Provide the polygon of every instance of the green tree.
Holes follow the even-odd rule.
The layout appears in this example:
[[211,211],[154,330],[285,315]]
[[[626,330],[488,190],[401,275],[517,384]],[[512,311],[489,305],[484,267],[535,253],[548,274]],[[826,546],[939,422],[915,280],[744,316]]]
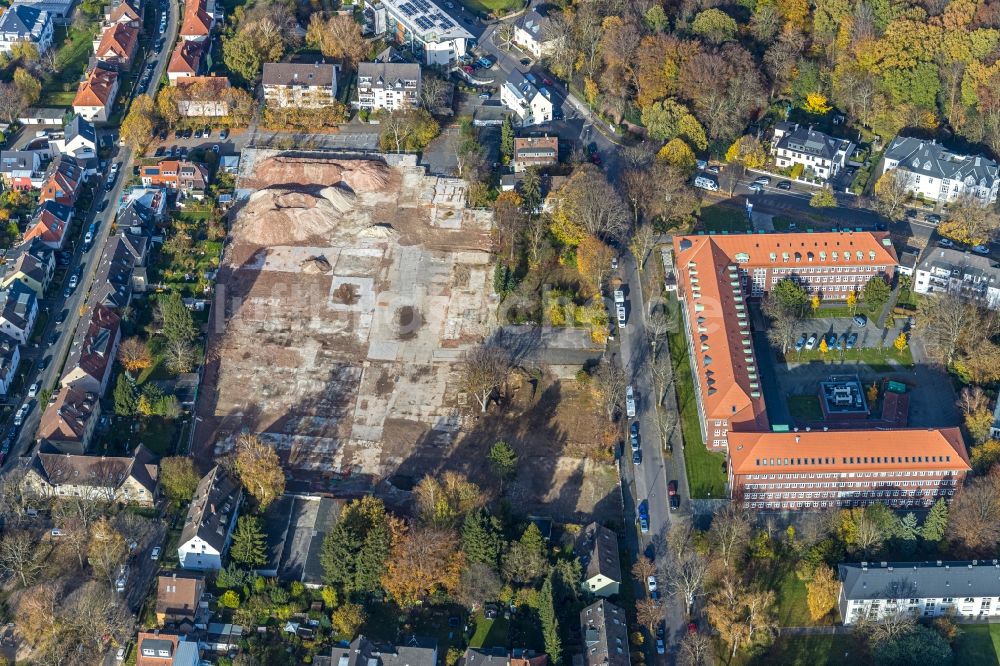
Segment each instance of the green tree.
[[669,141],[675,138],[681,138],[700,149],[707,148],[708,142],[704,129],[694,116],[690,113],[686,107],[671,99],[667,99],[650,105],[642,109],[641,118],[651,137],[660,141]]
[[817,190],[810,199],[809,203],[810,207],[819,208],[829,208],[836,207],[837,203],[831,188],[825,187],[824,188]]
[[40,100],[42,86],[38,79],[33,76],[28,70],[18,67],[15,71],[13,77],[13,82],[20,99],[22,106],[27,107],[35,104]]
[[119,374],[113,394],[115,413],[120,416],[126,417],[135,415],[138,407],[138,396],[134,384],[123,374]]
[[942,498],[937,500],[928,513],[921,528],[921,532],[924,539],[931,542],[939,542],[944,539],[947,532],[949,517],[949,509],[944,499]]
[[943,637],[931,628],[921,625],[915,625],[911,630],[896,638],[877,645],[873,650],[874,661],[881,666],[911,666],[916,663],[922,666],[950,666],[953,662],[953,656],[951,648]]
[[366,620],[367,616],[362,606],[358,604],[350,603],[346,603],[339,607],[332,613],[331,622],[335,631],[346,640],[352,640]]
[[254,516],[241,516],[238,520],[236,530],[234,531],[230,554],[234,561],[251,568],[255,568],[267,563],[267,556],[264,535],[260,519]]
[[515,134],[511,114],[504,117],[501,129],[501,136],[500,149],[501,155],[505,164],[510,162],[513,157],[514,151]]
[[891,295],[891,288],[886,280],[881,276],[874,276],[865,285],[862,290],[861,296],[862,300],[870,306],[873,312],[881,308],[889,299]]
[[513,479],[516,474],[518,458],[512,447],[506,441],[500,440],[493,445],[488,455],[488,459],[491,469],[500,481],[502,495],[504,483]]
[[702,37],[707,41],[714,44],[718,44],[735,39],[738,30],[738,26],[735,20],[720,9],[713,8],[697,13],[691,25],[691,31]]
[[172,292],[165,298],[157,300],[159,316],[162,322],[162,332],[168,341],[192,341],[197,335],[197,330],[191,312],[184,304],[179,292]]
[[669,28],[669,20],[664,10],[659,4],[655,4],[644,14],[644,19],[649,28],[655,32],[662,32]]
[[503,545],[502,525],[498,519],[490,514],[487,509],[483,508],[466,515],[461,532],[461,546],[467,560],[471,563],[484,563],[496,569],[499,563]]
[[521,538],[512,544],[504,557],[503,572],[508,579],[518,583],[530,583],[545,575],[548,565],[545,541],[538,528],[534,523],[529,523]]
[[541,623],[545,649],[553,666],[559,666],[561,662],[561,641],[559,633],[559,624],[556,614],[553,596],[553,575],[551,572],[542,586],[539,597],[539,616]]
[[237,609],[240,605],[240,595],[235,591],[230,589],[226,591],[220,596],[219,601],[223,607],[231,609]]
[[899,519],[899,523],[897,530],[899,538],[905,541],[912,541],[916,540],[920,533],[920,526],[916,516],[913,512],[909,512]]
[[796,316],[801,316],[805,311],[809,304],[809,295],[806,289],[796,281],[790,278],[784,278],[774,285],[769,295],[769,299],[775,299],[781,309]]
[[373,497],[364,497],[345,506],[338,521],[325,538],[321,549],[320,560],[324,570],[324,579],[326,583],[339,586],[346,594],[374,592],[380,588],[379,580],[384,572],[386,559],[391,548],[392,536],[383,502]]
[[529,167],[524,171],[520,188],[524,211],[529,215],[533,215],[540,206],[542,202],[541,189],[541,183],[539,173],[537,167]]
[[187,501],[192,498],[199,482],[200,478],[194,466],[193,459],[187,456],[174,456],[161,459],[159,478],[161,487],[168,498],[174,501]]

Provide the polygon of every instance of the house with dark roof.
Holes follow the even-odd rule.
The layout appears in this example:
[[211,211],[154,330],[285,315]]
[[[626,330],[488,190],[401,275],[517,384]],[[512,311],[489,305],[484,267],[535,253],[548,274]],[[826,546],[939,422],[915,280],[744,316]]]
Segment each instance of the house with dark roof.
[[581,632],[584,644],[584,651],[583,659],[585,666],[629,666],[630,662],[627,623],[627,618],[624,610],[606,600],[601,600],[583,609],[580,614]]
[[89,70],[79,85],[78,90],[73,102],[73,110],[88,121],[107,121],[111,115],[114,103],[120,84],[118,72],[98,64]]
[[67,206],[74,206],[79,196],[84,182],[85,176],[83,165],[75,158],[66,154],[57,156],[50,166],[46,174],[46,178],[39,195],[39,205],[51,200]]
[[542,5],[538,5],[526,12],[514,22],[513,43],[529,52],[536,60],[554,52],[559,46],[558,40],[552,37],[550,33],[549,18]]
[[24,235],[24,242],[32,241],[36,239],[53,250],[59,250],[63,248],[73,213],[73,207],[50,200],[44,203],[37,209],[28,229]]
[[609,597],[618,593],[622,578],[617,534],[608,528],[593,522],[582,529],[576,540],[574,551],[578,556],[583,569],[582,578],[582,588],[587,592],[600,597]]
[[298,581],[310,588],[320,588],[324,583],[324,573],[320,558],[324,538],[334,527],[339,517],[343,504],[342,500],[321,496],[284,494],[268,507],[264,517],[264,525],[268,562],[256,570],[260,575],[277,578],[285,582]]
[[98,394],[103,395],[112,372],[121,334],[120,317],[110,308],[102,304],[93,305],[81,320],[67,359],[61,381],[63,385]]
[[896,168],[904,178],[907,188],[915,195],[931,201],[947,203],[965,195],[973,196],[985,205],[996,202],[1000,183],[997,162],[987,157],[964,155],[949,150],[937,142],[914,138],[897,136],[885,150],[881,175]]
[[[198,575],[176,571],[172,573],[159,576],[155,611],[158,624],[162,626],[170,625],[174,626],[189,625],[193,628],[206,613],[202,611],[202,601],[205,591],[205,578]],[[204,609],[207,611],[207,602]]]
[[114,0],[109,5],[105,7],[104,16],[104,22],[105,26],[117,23],[124,23],[140,28],[142,20],[141,11],[141,6],[137,1],[134,5],[127,0]]
[[52,251],[42,244],[37,238],[25,245],[21,251],[13,259],[8,255],[8,262],[5,266],[6,271],[0,281],[0,289],[9,289],[14,281],[19,281],[32,290],[39,299],[43,298],[45,290],[48,286],[55,270],[55,263]]
[[115,22],[105,27],[102,33],[93,42],[94,53],[97,61],[112,66],[120,71],[126,71],[130,69],[136,53],[140,28],[127,22]]
[[[62,453],[83,454],[87,451],[101,413],[99,396],[95,393],[64,385],[55,396],[55,401],[45,407],[41,417],[37,435],[38,439]],[[100,494],[107,486],[94,485],[92,489],[94,494]],[[105,477],[100,483],[111,483]],[[84,485],[85,478],[76,485]]]
[[6,9],[0,19],[0,51],[9,54],[14,46],[19,43],[29,43],[35,45],[40,54],[48,50],[52,45],[54,30],[53,17],[49,12],[35,5],[19,2],[15,2]]
[[239,482],[228,475],[219,466],[215,466],[199,483],[191,502],[178,544],[178,557],[181,568],[189,570],[218,570],[222,568],[222,559],[230,544],[233,529],[236,522],[242,497],[242,487]]
[[36,151],[0,151],[0,177],[8,188],[20,191],[27,191],[35,188],[39,188],[45,183],[45,173],[41,166],[41,155]]
[[0,331],[15,340],[22,344],[26,343],[32,332],[38,313],[38,299],[33,289],[18,279],[13,279],[6,288],[0,291]]
[[185,640],[184,635],[156,630],[152,632],[140,632],[137,637],[135,666],[196,666],[200,663],[199,647],[198,642],[191,640]]
[[120,311],[129,305],[134,291],[143,292],[147,288],[146,279],[145,264],[148,252],[149,239],[148,235],[132,233],[128,228],[124,228],[108,240],[102,252],[90,297],[90,302],[99,303],[109,308]]
[[277,107],[320,108],[336,103],[337,81],[336,65],[319,63],[265,63],[263,67],[262,82],[266,104]]
[[899,613],[908,614],[917,618],[928,618],[946,615],[969,620],[985,621],[1000,616],[1000,560],[985,560],[920,562],[868,562],[839,564],[838,570],[841,583],[839,606],[842,622],[846,625],[855,624],[861,617],[876,620]]
[[[82,497],[88,499],[144,506],[153,506],[159,479],[158,458],[141,443],[127,456],[100,456],[78,455],[45,449],[38,450],[30,460],[25,475],[26,488],[34,496],[45,499],[60,497]],[[73,414],[67,413],[49,415],[47,430],[54,424],[74,432],[83,426],[59,421],[71,421]],[[69,396],[61,404],[58,395],[55,403],[64,405],[68,402],[75,409],[74,403],[80,396]],[[88,412],[87,418],[97,419],[96,407]]]
[[781,168],[788,168],[800,163],[804,169],[804,175],[816,177],[827,180],[837,175],[845,166],[848,159],[855,149],[855,144],[849,140],[836,138],[819,131],[793,123],[783,121],[776,124],[772,141],[771,151],[775,158],[776,165]]
[[550,95],[546,89],[540,89],[530,82],[517,70],[513,70],[508,76],[506,81],[500,86],[500,100],[503,105],[515,114],[515,124],[522,127],[545,123],[551,121],[553,117],[553,104]]
[[62,136],[49,141],[50,148],[57,154],[68,154],[80,160],[89,160],[97,157],[97,135],[94,125],[77,113],[66,126]]
[[20,347],[16,340],[0,333],[0,395],[6,396],[9,392],[13,382],[17,377],[17,370],[21,360],[20,351]]
[[954,248],[944,248],[934,245],[929,245],[913,269],[913,291],[920,294],[945,294],[970,300],[994,310],[1000,309],[1000,265],[990,257]]
[[331,654],[331,663],[340,666],[436,666],[438,655],[437,640],[431,637],[410,636],[400,645],[378,644],[360,634],[348,647],[334,647]]
[[558,164],[558,136],[522,137],[516,137],[514,142],[513,168],[515,173],[520,173],[531,167],[543,167]]
[[374,62],[358,63],[358,92],[357,107],[372,112],[383,109],[390,111],[419,107],[422,82],[421,67],[416,63]]
[[546,654],[536,654],[533,650],[519,649],[508,650],[501,647],[495,648],[467,648],[460,663],[463,666],[547,666],[548,659]]

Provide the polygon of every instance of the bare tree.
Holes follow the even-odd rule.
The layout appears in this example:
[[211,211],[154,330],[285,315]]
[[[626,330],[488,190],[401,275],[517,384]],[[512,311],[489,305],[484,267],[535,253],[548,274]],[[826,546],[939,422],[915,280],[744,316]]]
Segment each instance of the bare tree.
[[884,616],[877,620],[871,619],[866,615],[858,618],[855,629],[857,633],[865,637],[867,641],[874,645],[883,645],[894,641],[900,637],[910,633],[915,624],[915,617],[910,613],[899,611]]
[[750,539],[750,518],[748,513],[734,504],[730,503],[714,515],[708,535],[712,548],[712,552],[717,554],[726,569],[737,564]]
[[781,349],[783,354],[787,354],[789,348],[795,343],[797,335],[796,329],[798,321],[796,317],[790,312],[782,310],[770,321],[767,332],[769,342],[776,347]]
[[703,633],[689,633],[684,636],[679,645],[678,658],[678,662],[679,666],[713,666],[715,662],[713,646],[709,637]]
[[690,615],[693,610],[694,601],[702,593],[708,569],[707,559],[695,550],[693,539],[693,528],[688,524],[675,526],[671,531],[667,540],[668,560],[664,571],[668,589],[674,594],[681,596],[685,604],[685,612]]
[[952,295],[939,295],[926,298],[923,303],[917,325],[929,355],[935,360],[949,367],[956,356],[975,346],[995,333],[996,319],[991,313],[984,312],[972,304]]
[[495,33],[498,46],[509,52],[513,46],[515,29],[513,23],[501,23]]
[[527,247],[530,254],[532,263],[536,265],[539,261],[539,254],[547,235],[550,221],[546,216],[534,215],[530,215],[524,236]]
[[949,217],[937,228],[940,234],[966,244],[975,245],[985,243],[994,237],[1000,224],[1000,218],[995,211],[993,206],[986,205],[971,192],[966,192],[949,205]]
[[590,233],[605,240],[619,240],[623,238],[629,226],[629,216],[624,203],[617,191],[609,184],[603,172],[594,165],[585,164],[578,167],[560,192],[560,199],[563,206],[567,208],[566,213]]
[[639,623],[651,631],[664,619],[664,608],[661,601],[648,598],[644,598],[636,603],[636,618]]
[[424,107],[430,111],[434,112],[447,104],[452,85],[438,75],[428,72],[421,80],[420,100]]
[[23,108],[20,96],[15,85],[8,82],[2,82],[0,85],[0,117],[7,122],[13,122],[18,116]]
[[474,396],[481,408],[481,412],[485,413],[490,400],[494,393],[505,381],[510,371],[512,364],[512,358],[508,351],[498,346],[489,344],[482,344],[466,352],[462,366],[462,387]]
[[638,270],[643,271],[646,259],[649,253],[655,245],[656,237],[656,233],[651,224],[640,224],[634,231],[628,247],[636,259]]
[[633,577],[641,583],[645,585],[647,578],[656,574],[657,570],[655,562],[645,556],[639,555],[631,570]]
[[35,580],[42,570],[42,562],[36,553],[36,541],[28,531],[16,531],[7,533],[0,541],[0,573],[18,577],[24,587],[28,587]]
[[113,527],[108,519],[103,517],[94,523],[91,532],[91,538],[88,548],[88,560],[96,577],[105,579],[112,586],[118,574],[119,567],[124,564],[127,556],[127,545],[124,537]]
[[677,425],[677,419],[676,412],[664,405],[660,404],[655,406],[654,413],[655,422],[660,439],[661,449],[665,451],[669,448],[670,439]]
[[132,635],[135,618],[124,603],[118,599],[111,589],[95,581],[88,581],[67,595],[58,618],[61,633],[72,637],[79,652],[85,652],[90,660],[82,663],[96,663],[98,654],[102,652],[110,639],[122,645]]
[[957,405],[964,415],[972,414],[983,409],[987,409],[989,404],[989,400],[982,388],[978,386],[966,387],[961,390],[957,401]]
[[994,472],[990,475],[975,479],[957,494],[951,506],[948,535],[964,552],[971,556],[984,555],[994,552],[996,545],[1000,540],[1000,472]]
[[604,359],[598,367],[595,377],[602,399],[602,403],[609,421],[613,421],[624,398],[628,382],[625,372],[616,364]]
[[26,470],[21,466],[17,466],[4,473],[0,483],[0,514],[8,526],[18,525],[26,516],[26,511],[31,505],[30,499],[31,495],[25,491],[25,480]]

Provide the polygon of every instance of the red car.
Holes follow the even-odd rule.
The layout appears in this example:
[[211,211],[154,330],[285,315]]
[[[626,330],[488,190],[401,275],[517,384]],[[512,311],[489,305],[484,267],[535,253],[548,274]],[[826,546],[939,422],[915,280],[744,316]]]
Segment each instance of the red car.
[[677,480],[673,480],[668,483],[668,495],[673,496],[677,494]]
[[553,84],[552,80],[551,80],[547,78],[543,78],[543,84],[546,85],[551,85]]
[[692,622],[690,624],[689,622],[687,629],[689,634],[696,634],[697,632],[697,627],[696,623]]
[[461,68],[466,72],[466,73],[471,74],[475,71],[473,67],[469,65],[466,65]]

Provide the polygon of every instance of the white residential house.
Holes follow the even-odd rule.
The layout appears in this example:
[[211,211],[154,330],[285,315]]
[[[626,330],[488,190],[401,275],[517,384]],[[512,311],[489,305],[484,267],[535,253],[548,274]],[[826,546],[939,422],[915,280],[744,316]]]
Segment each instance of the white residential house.
[[855,144],[849,140],[835,138],[811,128],[788,122],[778,122],[775,127],[771,151],[778,167],[785,168],[800,164],[804,167],[804,174],[809,175],[810,170],[814,176],[827,180],[837,175],[845,166],[848,159],[855,149]]
[[319,64],[267,63],[263,65],[262,83],[266,104],[278,107],[321,108],[336,103],[337,83],[336,65],[331,64]]
[[357,107],[373,112],[384,109],[390,111],[408,108],[415,108],[420,105],[421,77],[421,67],[417,63],[364,62],[358,64],[358,92]]
[[19,280],[14,280],[9,287],[0,292],[0,331],[21,344],[25,344],[31,335],[38,313],[38,303],[36,294],[31,288]]
[[984,205],[996,202],[1000,185],[997,162],[986,157],[961,155],[950,151],[937,142],[907,137],[896,137],[889,145],[884,154],[882,174],[894,168],[907,175],[909,189],[916,195],[932,201],[949,202],[965,194],[977,197]]
[[97,139],[94,125],[77,113],[66,127],[62,136],[50,140],[49,145],[55,154],[68,154],[80,160],[89,160],[97,157]]
[[863,617],[875,620],[900,613],[911,615],[919,619],[950,615],[960,618],[983,621],[1000,616],[1000,561],[994,559],[950,562],[866,562],[838,565],[841,589],[838,603],[844,625],[853,625]]
[[549,36],[549,18],[532,9],[526,13],[515,22],[514,27],[513,40],[515,44],[533,55],[537,59],[549,55],[558,48],[558,42]]
[[14,45],[18,43],[27,42],[35,45],[39,53],[45,53],[52,45],[54,28],[51,13],[33,5],[15,2],[6,9],[0,19],[0,51],[10,53]]
[[199,483],[189,508],[178,546],[178,557],[181,568],[189,570],[218,570],[222,568],[222,559],[230,544],[242,497],[242,489],[239,482],[227,475],[220,466],[215,466]]
[[474,36],[454,17],[432,0],[382,0],[370,7],[369,21],[375,26],[375,30],[402,45],[409,46],[418,57],[422,57],[425,65],[449,65],[464,56],[474,41]]
[[500,99],[503,106],[512,111],[516,117],[515,124],[524,127],[545,123],[551,121],[553,116],[553,104],[547,90],[538,88],[530,82],[518,71],[514,70],[500,89]]
[[961,250],[931,246],[918,262],[913,272],[913,290],[920,294],[945,294],[972,300],[991,309],[1000,309],[1000,266],[989,257]]
[[13,382],[17,376],[17,370],[21,359],[19,346],[16,340],[6,335],[0,334],[0,395],[6,396],[11,388]]

